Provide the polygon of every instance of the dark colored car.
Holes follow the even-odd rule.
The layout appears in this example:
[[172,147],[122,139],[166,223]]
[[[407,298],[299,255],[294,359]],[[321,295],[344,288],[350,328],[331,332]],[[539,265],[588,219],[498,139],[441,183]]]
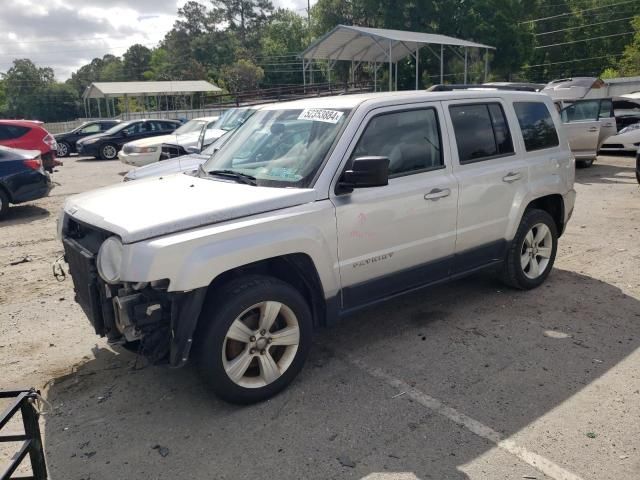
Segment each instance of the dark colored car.
[[120,120],[101,120],[97,121],[86,122],[71,131],[54,135],[57,142],[57,157],[65,157],[77,152],[76,147],[77,141],[90,135],[93,135],[107,131],[119,123],[120,123]]
[[0,145],[18,149],[31,150],[39,150],[45,170],[52,172],[54,167],[63,164],[56,160],[56,150],[57,146],[55,138],[47,130],[42,127],[43,123],[39,121],[27,120],[0,120]]
[[122,122],[104,132],[86,137],[78,141],[76,145],[78,154],[85,156],[91,156],[102,159],[110,160],[115,159],[125,143],[144,138],[169,134],[181,125],[180,122],[173,120],[133,120]]
[[10,204],[17,204],[47,196],[52,187],[49,176],[44,170],[39,150],[23,150],[0,146],[0,220],[7,212]]
[[640,149],[639,149],[636,155],[636,178],[639,184],[640,184]]

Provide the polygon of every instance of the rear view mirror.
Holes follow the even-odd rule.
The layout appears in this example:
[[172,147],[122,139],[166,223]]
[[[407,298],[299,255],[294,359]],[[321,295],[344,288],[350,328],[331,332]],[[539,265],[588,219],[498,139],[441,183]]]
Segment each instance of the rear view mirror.
[[382,186],[388,185],[389,169],[389,160],[387,157],[375,156],[367,156],[365,157],[358,157],[353,160],[350,168],[343,173],[338,185],[341,193],[346,193],[351,191],[356,188],[362,188]]

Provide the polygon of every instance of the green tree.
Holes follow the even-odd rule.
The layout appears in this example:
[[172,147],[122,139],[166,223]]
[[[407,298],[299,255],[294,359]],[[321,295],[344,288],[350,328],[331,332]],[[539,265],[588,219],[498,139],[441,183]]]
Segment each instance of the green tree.
[[621,74],[625,76],[635,76],[640,75],[640,16],[635,16],[631,23],[634,33],[631,42],[625,47],[623,55],[619,63],[619,69]]
[[53,70],[47,67],[43,68],[39,68],[30,59],[17,59],[13,61],[13,66],[5,73],[3,81],[7,99],[6,106],[7,114],[11,116],[30,118],[37,118],[39,112],[36,106],[37,102],[37,97],[40,90],[54,82],[54,77]]
[[144,73],[148,70],[152,55],[152,51],[148,48],[139,44],[135,44],[126,51],[123,56],[123,71],[124,77],[128,80],[144,80]]
[[262,68],[257,66],[248,60],[240,59],[232,65],[223,67],[221,71],[221,83],[228,91],[235,94],[240,92],[256,90],[259,84],[262,80],[264,76],[264,72]]
[[265,70],[264,84],[291,84],[300,82],[301,74],[301,66],[296,56],[307,47],[309,32],[306,19],[291,10],[283,9],[278,9],[270,18],[263,31],[260,41],[260,59],[259,63]]
[[214,21],[219,22],[222,20],[227,22],[231,30],[237,31],[241,44],[247,49],[253,47],[259,38],[262,28],[267,22],[274,9],[272,2],[269,0],[210,0],[213,6],[212,17]]

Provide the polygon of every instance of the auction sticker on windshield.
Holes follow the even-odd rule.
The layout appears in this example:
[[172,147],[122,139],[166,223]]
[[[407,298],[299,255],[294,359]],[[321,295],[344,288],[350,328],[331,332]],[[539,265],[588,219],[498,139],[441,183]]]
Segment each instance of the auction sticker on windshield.
[[332,110],[324,109],[312,108],[308,108],[303,110],[303,111],[298,118],[300,120],[307,120],[318,121],[335,124],[339,121],[342,116],[343,116],[344,112]]

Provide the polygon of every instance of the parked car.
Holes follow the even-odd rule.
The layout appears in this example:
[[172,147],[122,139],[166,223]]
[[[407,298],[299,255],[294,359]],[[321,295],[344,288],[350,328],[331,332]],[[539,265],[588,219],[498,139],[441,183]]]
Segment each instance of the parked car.
[[105,132],[86,137],[77,141],[77,150],[80,155],[93,157],[108,160],[115,159],[125,143],[135,140],[151,137],[169,134],[181,125],[180,122],[173,120],[130,120],[132,121],[121,122]]
[[256,111],[258,107],[242,107],[227,110],[221,115],[217,121],[208,125],[206,129],[201,130],[198,141],[194,144],[186,145],[176,141],[168,141],[163,144],[161,148],[160,160],[164,160],[181,156],[191,153],[196,153],[196,145],[199,151],[211,144],[226,133],[235,129],[240,125]]
[[228,136],[224,135],[200,152],[181,156],[157,162],[130,170],[123,178],[123,182],[145,178],[166,175],[183,172],[193,172],[197,170],[199,166],[209,159],[221,146],[227,140]]
[[17,149],[0,146],[0,219],[6,215],[10,204],[18,204],[47,196],[51,188],[51,182],[49,176],[44,170],[40,151]]
[[628,126],[619,131],[618,133],[607,138],[600,148],[600,151],[605,152],[629,152],[636,153],[640,145],[640,123],[636,123]]
[[597,154],[606,139],[617,133],[616,120],[614,114],[612,98],[603,98],[605,99],[577,100],[559,111],[569,139],[569,143],[577,162],[577,166],[584,167],[590,167],[597,158]]
[[41,160],[46,171],[52,172],[54,167],[63,164],[56,159],[57,144],[55,138],[42,126],[44,122],[28,120],[0,120],[0,145],[18,149],[33,150],[38,150],[41,156]]
[[120,184],[68,198],[60,222],[61,236],[78,300],[98,334],[125,345],[132,344],[152,361],[180,367],[193,355],[207,384],[223,399],[239,403],[262,401],[286,387],[301,369],[311,346],[313,327],[334,324],[341,316],[394,296],[484,269],[498,270],[508,286],[529,290],[542,284],[551,271],[561,235],[574,210],[574,162],[561,121],[549,97],[542,93],[482,91],[376,93],[304,99],[265,107],[252,115],[194,175],[179,174]]
[[54,135],[57,143],[57,157],[66,157],[73,153],[77,153],[76,146],[77,141],[82,138],[104,132],[118,124],[121,120],[99,120],[86,122],[71,131]]
[[119,155],[120,160],[126,164],[139,167],[156,162],[160,159],[161,147],[163,143],[171,141],[186,148],[198,145],[199,137],[202,130],[207,127],[216,123],[218,117],[200,117],[189,121],[182,125],[171,134],[152,137],[133,141],[125,144]]
[[640,148],[639,148],[636,154],[636,178],[639,184],[640,184]]

